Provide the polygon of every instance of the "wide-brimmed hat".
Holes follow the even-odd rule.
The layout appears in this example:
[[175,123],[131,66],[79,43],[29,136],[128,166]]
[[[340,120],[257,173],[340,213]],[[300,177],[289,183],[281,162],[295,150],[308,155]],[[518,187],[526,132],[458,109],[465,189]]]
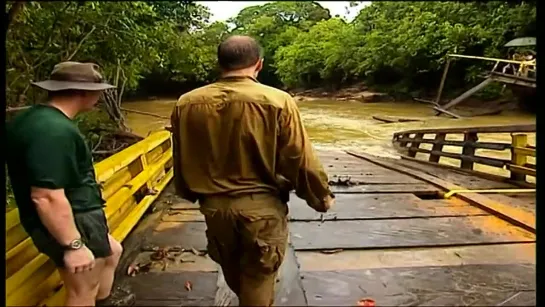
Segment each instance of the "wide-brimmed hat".
[[62,62],[54,66],[54,67],[49,80],[37,82],[32,82],[32,84],[48,91],[75,90],[98,91],[114,88],[116,87],[104,82],[102,75],[98,72],[99,66],[93,63],[65,62]]

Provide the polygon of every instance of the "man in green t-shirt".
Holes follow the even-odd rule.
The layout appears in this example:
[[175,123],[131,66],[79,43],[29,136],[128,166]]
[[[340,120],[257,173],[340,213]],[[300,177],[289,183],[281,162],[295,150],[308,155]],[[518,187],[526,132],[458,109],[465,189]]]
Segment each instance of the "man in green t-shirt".
[[122,252],[121,244],[110,236],[106,218],[103,208],[104,204],[99,186],[96,181],[91,152],[73,120],[77,114],[90,110],[96,105],[102,92],[114,86],[102,82],[102,77],[97,70],[98,65],[90,63],[64,62],[56,65],[49,80],[32,84],[49,91],[49,103],[41,105],[35,105],[10,121],[7,126],[7,166],[22,225],[32,239],[38,250],[48,256],[56,265],[66,288],[66,296],[65,306],[94,306],[96,302],[107,298],[111,291],[115,270]]

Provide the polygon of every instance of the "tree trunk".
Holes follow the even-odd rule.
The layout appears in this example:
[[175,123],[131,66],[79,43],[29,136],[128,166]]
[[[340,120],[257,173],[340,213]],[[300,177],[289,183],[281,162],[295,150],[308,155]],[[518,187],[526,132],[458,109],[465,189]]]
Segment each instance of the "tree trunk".
[[7,35],[8,31],[10,25],[17,15],[25,5],[26,1],[16,1],[16,2],[12,4],[9,10],[9,11],[5,17],[5,33],[7,39]]

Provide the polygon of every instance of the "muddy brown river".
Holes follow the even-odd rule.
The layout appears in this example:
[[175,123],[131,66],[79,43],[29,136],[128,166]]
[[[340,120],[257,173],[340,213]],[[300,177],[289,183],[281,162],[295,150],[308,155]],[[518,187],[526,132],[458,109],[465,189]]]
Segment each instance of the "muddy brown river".
[[[364,152],[375,155],[395,157],[399,156],[390,143],[394,132],[412,129],[443,128],[500,125],[535,124],[535,116],[517,111],[506,111],[498,115],[482,116],[460,119],[434,116],[434,111],[429,105],[414,103],[369,103],[323,100],[298,102],[304,124],[316,149],[349,150]],[[137,134],[144,136],[153,131],[162,129],[168,124],[169,120],[133,113],[127,113],[128,126]],[[126,108],[153,113],[164,116],[170,116],[175,100],[163,99],[159,100],[139,101],[123,104]],[[418,122],[386,123],[373,119],[372,116],[385,116],[415,118],[422,119]],[[488,135],[482,134],[479,141],[511,142],[510,134]],[[500,158],[509,158],[509,152],[501,152],[481,150],[480,153]],[[490,167],[477,165],[476,170],[503,174],[507,172]],[[442,162],[454,165],[460,165],[457,160],[442,158]],[[461,148],[445,146],[445,151],[456,152],[461,152]],[[535,145],[535,135],[529,135],[529,142]],[[446,139],[453,140],[462,140],[462,135]]]

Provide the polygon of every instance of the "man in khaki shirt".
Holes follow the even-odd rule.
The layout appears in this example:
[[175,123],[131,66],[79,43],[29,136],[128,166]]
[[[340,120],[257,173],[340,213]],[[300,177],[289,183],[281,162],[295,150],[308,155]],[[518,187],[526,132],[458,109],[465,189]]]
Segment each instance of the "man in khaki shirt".
[[305,130],[296,104],[290,95],[280,90],[260,84],[256,78],[263,65],[260,47],[254,39],[246,36],[232,36],[218,46],[218,61],[223,74],[217,82],[194,90],[181,96],[174,109],[171,117],[174,157],[174,177],[177,193],[184,198],[193,202],[198,200],[207,225],[208,252],[211,258],[221,265],[227,284],[238,297],[241,306],[271,306],[274,301],[274,288],[277,272],[283,260],[288,239],[287,218],[287,202],[290,189],[294,188],[297,196],[305,200],[309,206],[320,212],[326,212],[333,203],[334,197],[329,188],[327,176],[315,155]]

